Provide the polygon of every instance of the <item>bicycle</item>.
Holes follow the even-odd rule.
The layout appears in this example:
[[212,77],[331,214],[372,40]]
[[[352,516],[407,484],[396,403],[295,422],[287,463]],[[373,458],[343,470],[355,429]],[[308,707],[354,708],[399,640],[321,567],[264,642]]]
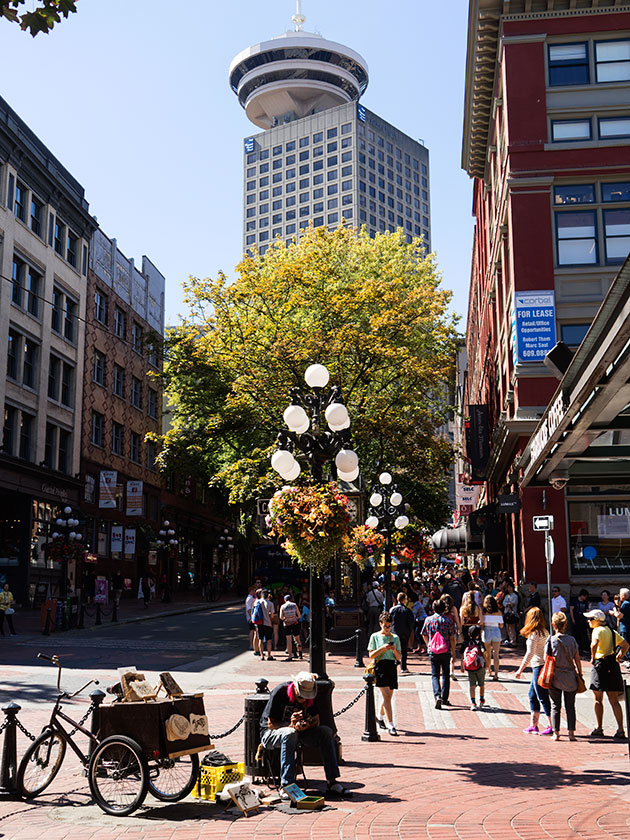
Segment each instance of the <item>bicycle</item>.
[[[25,753],[19,765],[16,780],[18,790],[24,798],[33,799],[47,788],[59,772],[69,744],[85,769],[93,798],[102,810],[110,815],[127,816],[142,805],[148,791],[160,801],[178,801],[192,790],[198,775],[199,760],[197,755],[183,756],[179,759],[168,759],[152,753],[148,760],[142,747],[136,740],[123,735],[114,735],[101,739],[83,726],[87,715],[80,721],[75,721],[61,710],[61,701],[74,698],[97,680],[91,680],[71,695],[60,686],[62,666],[57,656],[50,657],[40,653],[37,657],[46,660],[58,667],[57,688],[59,693],[52,710],[49,722]],[[89,739],[90,749],[87,756],[72,737],[79,731]],[[74,728],[69,733],[60,721],[68,723]]]

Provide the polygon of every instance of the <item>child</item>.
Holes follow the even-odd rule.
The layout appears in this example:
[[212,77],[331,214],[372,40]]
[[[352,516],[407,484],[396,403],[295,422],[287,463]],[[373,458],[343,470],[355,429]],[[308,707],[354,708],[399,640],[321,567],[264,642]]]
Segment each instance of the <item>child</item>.
[[485,704],[485,672],[486,668],[485,657],[485,648],[481,638],[480,626],[472,624],[468,629],[468,644],[465,649],[462,658],[461,670],[468,672],[471,704],[471,710],[476,712],[476,687],[479,686],[479,709]]

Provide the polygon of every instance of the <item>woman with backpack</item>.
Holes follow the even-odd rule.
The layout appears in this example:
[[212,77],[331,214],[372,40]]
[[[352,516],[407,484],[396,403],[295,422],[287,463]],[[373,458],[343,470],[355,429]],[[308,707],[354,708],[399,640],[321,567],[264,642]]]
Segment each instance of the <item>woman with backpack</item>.
[[[461,670],[468,674],[471,705],[471,710],[475,711],[485,705],[485,672],[486,668],[485,657],[485,648],[481,639],[481,631],[479,625],[469,625],[464,650],[462,656]],[[479,686],[479,708],[476,703],[476,686]]]
[[[544,664],[545,648],[548,638],[548,634],[543,614],[541,608],[533,607],[528,610],[521,634],[526,640],[526,652],[514,677],[519,680],[526,666],[531,664],[532,676],[529,692],[530,716],[530,726],[523,730],[527,734],[553,735],[553,728],[551,718],[551,704],[548,690],[538,684],[538,677]],[[547,727],[540,732],[538,726],[541,706],[547,719]]]
[[[591,732],[591,736],[603,737],[603,717],[604,713],[603,698],[606,693],[617,724],[617,730],[613,737],[625,741],[625,734],[623,724],[623,715],[619,701],[619,694],[624,691],[624,683],[619,664],[623,659],[629,647],[628,642],[618,633],[607,625],[605,612],[599,609],[594,609],[584,614],[591,628],[591,658],[592,666],[590,687],[594,695],[594,708],[596,719],[596,728]],[[621,649],[618,656],[616,648]]]
[[441,709],[443,705],[449,706],[450,678],[450,666],[452,655],[455,651],[456,628],[451,618],[446,615],[447,606],[443,600],[438,599],[433,602],[434,614],[425,620],[422,632],[430,658],[432,678],[432,684],[436,709]]
[[487,595],[484,600],[482,611],[482,639],[486,647],[486,665],[489,672],[492,664],[494,672],[492,678],[495,681],[499,679],[500,646],[501,642],[503,625],[503,617],[496,599],[491,595]]
[[[442,594],[441,598],[444,602],[446,606],[445,615],[450,618],[455,626],[455,643],[462,641],[462,630],[460,618],[458,610],[451,595],[447,594]],[[456,657],[457,650],[455,645],[452,656],[451,665],[451,678],[456,679],[455,671]]]
[[474,591],[470,590],[464,594],[461,607],[459,612],[463,641],[461,653],[463,659],[465,649],[469,641],[469,635],[471,627],[480,625],[482,618],[482,609],[477,603]]
[[380,632],[372,633],[368,643],[368,654],[374,664],[375,684],[380,690],[382,697],[382,702],[376,718],[377,724],[383,729],[387,728],[391,736],[398,736],[393,720],[392,699],[394,690],[398,688],[396,664],[401,661],[401,647],[399,637],[392,632],[392,620],[389,612],[382,612],[379,618]]

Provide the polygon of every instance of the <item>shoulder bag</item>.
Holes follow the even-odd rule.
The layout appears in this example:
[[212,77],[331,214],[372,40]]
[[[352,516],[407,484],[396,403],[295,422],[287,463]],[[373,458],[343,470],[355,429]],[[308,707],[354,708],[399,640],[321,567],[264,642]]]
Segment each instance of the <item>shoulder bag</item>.
[[[577,680],[577,693],[583,693],[587,691],[587,688],[584,680],[582,676],[578,670],[573,657],[569,657],[569,655],[564,645],[558,637],[558,641],[562,648],[564,652],[566,658],[571,664],[574,670]],[[614,641],[614,635],[613,638]]]
[[386,651],[383,651],[380,655],[370,660],[370,663],[366,666],[364,671],[364,675],[370,675],[375,676],[375,665],[382,657]]
[[552,687],[555,670],[556,659],[552,652],[551,641],[551,637],[549,637],[545,647],[545,655],[543,667],[541,668],[538,679],[538,685],[543,688],[548,689]]

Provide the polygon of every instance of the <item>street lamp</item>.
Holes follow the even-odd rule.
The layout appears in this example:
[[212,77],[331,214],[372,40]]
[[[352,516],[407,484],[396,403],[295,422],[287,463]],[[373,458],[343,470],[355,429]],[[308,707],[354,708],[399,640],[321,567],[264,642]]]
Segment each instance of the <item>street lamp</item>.
[[51,534],[53,541],[58,540],[62,541],[62,578],[60,591],[65,598],[67,594],[68,556],[70,548],[74,549],[84,538],[82,534],[76,530],[79,525],[79,520],[74,517],[73,511],[70,506],[66,506],[63,511],[63,515],[58,517],[55,522],[56,530]]
[[382,472],[373,487],[369,500],[369,515],[365,522],[366,526],[378,531],[385,537],[385,609],[389,610],[392,605],[391,580],[391,536],[393,528],[402,529],[409,524],[409,519],[404,513],[403,497],[398,491],[397,486],[392,483],[392,477],[390,473]]
[[171,552],[178,543],[176,536],[176,532],[169,520],[164,520],[161,528],[158,533],[157,547],[164,550],[162,572],[162,579],[160,583],[163,588],[162,593],[162,602],[170,602],[170,558]]
[[[271,458],[272,466],[285,481],[295,481],[302,471],[302,466],[293,453],[302,454],[309,466],[312,479],[323,484],[325,468],[332,477],[334,466],[338,479],[347,482],[355,480],[359,474],[358,457],[352,448],[349,414],[343,400],[340,386],[329,386],[330,375],[326,367],[319,363],[308,366],[304,377],[308,389],[294,388],[290,390],[291,403],[282,415],[289,430],[280,430],[277,438],[278,448]],[[327,680],[325,656],[325,616],[323,582],[323,575],[310,568],[310,615],[311,619],[309,665],[312,672]]]

